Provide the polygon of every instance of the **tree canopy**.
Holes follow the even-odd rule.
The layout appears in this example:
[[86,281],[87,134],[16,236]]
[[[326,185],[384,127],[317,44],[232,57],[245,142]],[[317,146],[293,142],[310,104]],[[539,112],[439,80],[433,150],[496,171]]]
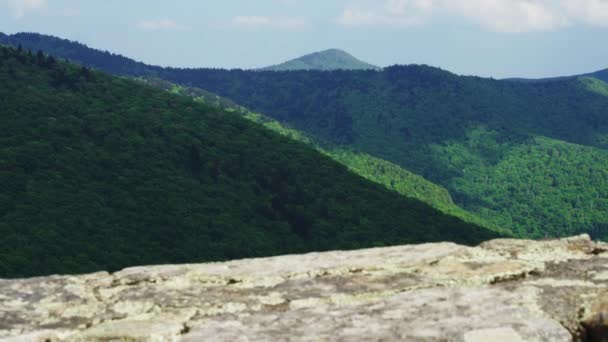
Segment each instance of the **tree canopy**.
[[305,145],[275,133],[232,113],[129,80],[109,76],[94,70],[57,61],[43,54],[21,52],[10,48],[0,47],[0,203],[0,278],[119,269],[130,265],[199,262],[320,250],[345,249],[445,240],[474,244],[500,235],[443,213],[417,200],[407,198],[352,173],[347,168]]

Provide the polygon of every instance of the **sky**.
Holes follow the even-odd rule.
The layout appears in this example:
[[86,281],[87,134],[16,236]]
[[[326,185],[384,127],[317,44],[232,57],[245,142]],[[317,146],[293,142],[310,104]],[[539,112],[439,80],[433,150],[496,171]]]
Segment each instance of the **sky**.
[[92,47],[117,53],[151,64],[166,66],[191,67],[254,68],[276,64],[305,54],[330,48],[340,48],[365,61],[381,66],[400,64],[428,64],[460,74],[499,78],[514,77],[545,77],[578,74],[608,68],[608,0],[222,0],[102,0],[0,0],[0,31],[9,34],[26,31],[48,34],[82,42]]

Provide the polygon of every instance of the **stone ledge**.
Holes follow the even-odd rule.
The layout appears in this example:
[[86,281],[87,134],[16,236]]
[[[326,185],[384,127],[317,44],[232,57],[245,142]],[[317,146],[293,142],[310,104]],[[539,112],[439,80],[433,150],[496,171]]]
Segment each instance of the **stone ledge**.
[[112,274],[102,272],[79,276],[58,276],[0,281],[0,341],[201,341],[335,341],[534,341],[606,341],[608,321],[608,245],[592,242],[587,235],[573,238],[547,241],[495,240],[473,247],[442,243],[370,249],[357,251],[317,253],[204,264],[134,267]]

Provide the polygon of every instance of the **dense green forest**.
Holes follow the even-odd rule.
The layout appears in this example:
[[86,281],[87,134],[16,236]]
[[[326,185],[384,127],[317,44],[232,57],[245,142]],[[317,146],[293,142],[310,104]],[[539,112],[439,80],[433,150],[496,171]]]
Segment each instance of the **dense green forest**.
[[57,38],[52,36],[33,33],[19,33],[12,35],[7,35],[0,32],[0,44],[12,46],[16,47],[21,46],[32,51],[36,51],[40,50],[58,58],[65,59],[82,64],[117,75],[143,76],[145,75],[149,76],[154,73],[146,65],[113,53],[88,48],[86,45],[73,41]]
[[280,64],[264,68],[261,70],[278,71],[301,70],[337,70],[341,69],[346,70],[379,70],[380,68],[357,59],[343,50],[335,49],[331,49],[327,50],[306,55]]
[[557,81],[561,81],[569,79],[573,79],[581,77],[585,77],[594,78],[608,83],[608,69],[603,69],[598,71],[597,71],[580,75],[569,76],[565,76],[546,78],[537,79],[517,78],[512,78],[506,79],[507,81],[526,82],[538,82]]
[[30,276],[57,273],[78,273],[100,270],[114,270],[134,264],[179,263],[241,258],[317,250],[344,249],[444,240],[473,244],[500,235],[491,231],[444,214],[417,200],[407,198],[352,173],[345,167],[303,144],[284,137],[232,113],[148,86],[56,60],[41,53],[26,53],[15,49],[0,47],[0,203],[0,277]]
[[[605,201],[606,178],[604,153],[608,147],[608,85],[600,80],[605,71],[589,74],[599,78],[573,77],[533,82],[519,82],[459,76],[440,69],[421,65],[394,66],[378,71],[299,71],[269,72],[234,70],[161,68],[138,63],[124,57],[90,49],[81,44],[34,34],[19,34],[4,40],[32,48],[42,48],[49,53],[117,74],[131,76],[159,77],[185,86],[198,87],[227,98],[320,140],[382,159],[410,171],[446,188],[457,205],[497,226],[507,225],[521,237],[559,236],[588,232],[599,238],[608,238]],[[557,153],[562,156],[548,168],[538,164],[541,156]],[[505,167],[514,163],[518,167]]]
[[[548,177],[546,169],[534,168],[531,174],[517,168],[508,169],[513,191],[505,191],[505,187],[494,188],[492,193],[478,190],[475,181],[462,182],[461,179],[471,177],[470,171],[487,172],[486,177],[495,177],[490,172],[495,165],[509,163],[506,158],[519,151],[527,151],[527,147],[543,137],[562,143],[565,150],[574,150],[577,144],[597,148],[583,153],[601,153],[608,145],[608,97],[604,95],[607,85],[599,80],[579,79],[542,83],[524,84],[453,75],[441,70],[423,66],[389,67],[382,72],[313,72],[255,73],[239,71],[194,70],[191,82],[245,105],[315,136],[395,163],[447,188],[458,205],[499,226],[508,227],[523,237],[560,236],[592,231],[595,237],[606,237],[606,207],[601,205],[604,191],[596,192],[594,182],[579,182],[590,173],[604,178],[608,165],[593,155],[567,154],[567,162],[556,165],[550,172],[563,180],[559,185],[535,185],[528,180]],[[470,137],[476,133],[480,125],[489,132],[486,140],[468,149],[448,148],[454,145],[468,145]],[[583,160],[595,160],[590,171],[573,167]],[[519,158],[536,158],[535,154],[521,154]],[[515,197],[513,193],[535,195]],[[582,212],[582,215],[571,215],[571,211]],[[522,173],[532,178],[521,178]]]
[[313,137],[307,134],[289,127],[269,117],[256,113],[236,104],[232,101],[202,89],[198,88],[180,86],[162,79],[152,78],[137,78],[138,81],[163,89],[172,93],[193,97],[196,101],[239,113],[244,117],[280,134],[315,147],[319,151],[324,154],[348,167],[353,172],[368,179],[385,186],[405,196],[418,199],[446,213],[490,229],[510,233],[505,227],[501,228],[455,205],[447,189],[431,182],[395,164],[362,152],[358,152],[346,147],[341,147]]
[[[580,227],[595,237],[608,239],[608,151],[592,147],[578,145],[544,137],[535,137],[523,143],[496,143],[497,133],[481,126],[469,131],[469,135],[464,141],[434,146],[436,156],[446,167],[460,175],[451,179],[449,188],[459,197],[454,199],[466,208],[501,226],[510,227],[517,236],[530,236],[538,238],[551,236],[552,232],[543,227],[560,227],[566,235],[582,231]],[[496,162],[488,163],[483,154],[500,155]]]

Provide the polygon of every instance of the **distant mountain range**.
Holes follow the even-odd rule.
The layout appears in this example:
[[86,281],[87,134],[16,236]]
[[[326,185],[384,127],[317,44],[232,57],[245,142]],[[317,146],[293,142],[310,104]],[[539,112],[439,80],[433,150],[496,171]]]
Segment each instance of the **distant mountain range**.
[[319,52],[312,53],[283,63],[276,65],[263,68],[260,70],[282,71],[305,70],[378,70],[382,68],[362,61],[342,50],[338,49],[330,49]]
[[590,77],[598,79],[608,83],[608,69],[603,69],[601,70],[584,74],[569,76],[563,76],[544,78],[532,79],[534,78],[508,78],[504,80],[510,81],[529,82],[537,82],[558,81],[568,79],[574,79],[582,77]]
[[[19,33],[9,36],[0,36],[0,43],[16,46],[21,46],[25,49],[40,50],[58,58],[63,58],[75,63],[81,64],[121,76],[128,76],[171,92],[193,97],[198,101],[223,108],[232,110],[236,108],[245,114],[249,112],[230,99],[207,91],[199,87],[194,87],[190,81],[185,87],[167,81],[168,77],[165,69],[144,64],[123,56],[91,48],[81,43],[52,36],[33,33]],[[289,136],[300,141],[304,140],[314,146],[319,147],[328,155],[362,176],[384,185],[408,197],[416,198],[448,214],[456,216],[464,220],[495,230],[505,231],[487,222],[455,205],[450,195],[446,189],[385,160],[366,154],[358,153],[337,147],[333,149],[327,141],[312,134],[307,135],[292,128],[287,128],[276,121],[269,122],[266,115],[260,121],[256,115],[245,116],[283,134],[287,132]],[[190,70],[170,69],[179,72]],[[245,71],[233,70],[234,74]],[[304,135],[308,138],[301,139]]]
[[175,263],[231,259],[324,250],[347,249],[444,240],[473,244],[502,235],[441,212],[418,200],[406,197],[352,173],[344,166],[304,144],[275,133],[236,114],[146,85],[61,61],[42,53],[0,46],[0,189],[0,278],[58,273],[77,273],[119,269],[129,265]]
[[[200,88],[219,95],[298,130],[315,139],[378,158],[421,176],[448,190],[455,204],[494,225],[510,229],[518,236],[535,238],[590,233],[597,238],[608,239],[608,85],[601,80],[605,72],[590,73],[595,77],[570,77],[530,82],[516,82],[475,77],[463,77],[440,69],[422,65],[392,66],[376,72],[365,70],[297,70],[289,73],[236,70],[165,68],[143,64],[124,57],[92,49],[78,43],[34,34],[20,34],[8,37],[8,43],[38,50],[122,76],[157,77],[182,86]],[[380,183],[390,188],[395,179],[387,176]]]
[[500,232],[509,234],[508,230],[492,224],[476,215],[462,209],[455,204],[447,189],[386,160],[345,147],[339,146],[288,126],[265,115],[253,112],[246,108],[239,105],[228,99],[199,88],[181,86],[162,79],[139,77],[137,81],[163,89],[172,93],[192,97],[198,102],[204,103],[230,111],[240,113],[243,117],[291,139],[306,143],[324,154],[348,167],[353,172],[365,178],[382,185],[407,197],[418,199],[447,214],[455,216],[465,221]]

